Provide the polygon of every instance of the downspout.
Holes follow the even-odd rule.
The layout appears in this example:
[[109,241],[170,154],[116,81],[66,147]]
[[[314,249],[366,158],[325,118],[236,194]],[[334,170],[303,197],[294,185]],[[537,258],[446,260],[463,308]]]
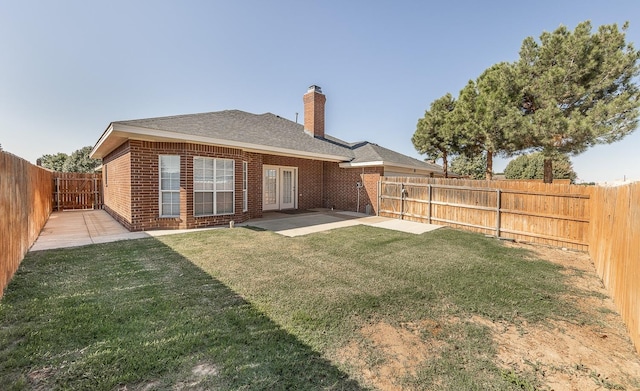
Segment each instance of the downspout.
[[357,190],[357,206],[356,213],[361,213],[359,212],[360,202],[360,191],[364,186],[364,178],[365,168],[363,167],[362,166],[361,181],[356,184]]
[[328,203],[325,197],[325,185],[326,187],[325,181],[325,177],[324,175],[326,162],[322,161],[322,168],[321,181],[322,185],[321,190],[321,207],[325,207],[329,204]]

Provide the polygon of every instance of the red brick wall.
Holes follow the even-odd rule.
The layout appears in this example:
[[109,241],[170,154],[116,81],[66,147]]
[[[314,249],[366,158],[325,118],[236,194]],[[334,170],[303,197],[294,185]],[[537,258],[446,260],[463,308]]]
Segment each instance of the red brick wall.
[[104,209],[114,217],[121,223],[130,229],[131,225],[131,159],[128,140],[103,159],[103,169],[102,174],[104,198]]
[[[176,229],[205,227],[219,225],[228,225],[229,221],[241,222],[256,217],[262,217],[262,155],[236,149],[187,143],[166,143],[131,140],[104,158],[106,169],[102,177],[108,176],[105,188],[105,210],[132,231],[159,229]],[[195,217],[193,213],[193,158],[196,156],[233,159],[235,163],[235,211],[234,215]],[[180,217],[163,218],[159,216],[159,155],[180,155],[181,173],[180,188]],[[242,172],[244,161],[248,163],[249,174],[248,179],[248,211],[243,213]]]
[[[298,167],[298,186],[297,190],[298,200],[298,209],[307,209],[323,207],[323,162],[315,160],[304,159],[271,155],[263,155],[263,165],[270,165]],[[262,174],[262,167],[260,171]]]
[[[259,217],[262,213],[261,197],[249,196],[249,208],[248,212],[243,212],[242,197],[242,162],[246,161],[249,165],[249,195],[255,191],[261,192],[261,160],[259,155],[245,152],[239,149],[203,145],[187,143],[167,143],[132,141],[132,178],[132,218],[134,222],[133,230],[164,229],[177,229],[206,227],[220,225],[228,225],[229,221],[242,222],[252,217]],[[235,161],[235,211],[234,215],[207,216],[195,217],[193,210],[193,160],[195,156],[230,159]],[[167,218],[159,217],[159,155],[181,155],[181,166],[180,195],[181,205],[179,218]],[[259,178],[255,178],[258,171]]]
[[[364,213],[366,209],[367,204],[371,205],[372,214],[376,212],[377,198],[377,182],[384,171],[382,167],[350,168],[340,168],[338,163],[324,162],[324,190],[325,206],[330,208],[333,207],[340,210],[356,211],[358,204],[358,191],[359,193],[359,212]],[[356,182],[362,182],[364,187],[358,190],[356,186]]]
[[248,202],[249,218],[257,218],[262,217],[262,195],[263,191],[262,188],[263,184],[262,177],[263,155],[255,153],[245,153],[246,159],[244,160],[248,162]]
[[[364,179],[364,186],[363,190],[366,194],[367,202],[371,207],[371,214],[377,215],[378,211],[378,195],[379,197],[378,188],[378,184],[380,180],[383,168],[381,167],[377,169],[371,169],[369,172],[362,175]],[[362,204],[362,197],[361,199],[361,206]],[[363,209],[362,212],[366,212]]]
[[304,110],[304,129],[316,137],[325,137],[325,111],[326,95],[313,91],[307,93],[303,96]]
[[[314,160],[246,152],[239,149],[187,143],[171,143],[130,140],[102,159],[106,167],[102,174],[105,181],[105,209],[131,231],[159,229],[178,229],[228,225],[229,221],[242,222],[252,218],[262,217],[262,183],[263,165],[298,167],[298,209],[307,209],[323,207],[333,207],[340,210],[356,211],[359,192],[360,199],[359,212],[366,212],[366,205],[370,205],[373,214],[377,205],[377,183],[383,171],[382,167],[342,169],[338,164]],[[193,213],[193,160],[195,156],[231,159],[235,161],[235,211],[234,215],[195,217]],[[180,194],[180,216],[168,218],[159,217],[159,155],[179,155],[181,167]],[[243,213],[242,173],[243,161],[248,162],[248,211]],[[362,182],[365,186],[358,190],[355,182]]]

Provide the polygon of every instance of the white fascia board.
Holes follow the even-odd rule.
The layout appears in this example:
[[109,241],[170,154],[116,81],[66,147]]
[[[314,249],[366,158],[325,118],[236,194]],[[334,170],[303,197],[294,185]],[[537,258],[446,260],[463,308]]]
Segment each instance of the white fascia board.
[[431,172],[439,172],[439,170],[435,170],[433,169],[394,163],[386,163],[383,161],[372,161],[368,162],[349,163],[351,162],[340,163],[339,166],[341,168],[352,168],[365,167],[382,166],[386,168],[401,168]]
[[160,130],[137,127],[126,125],[117,124],[111,127],[110,135],[111,134],[129,138],[150,141],[191,142],[196,143],[238,148],[249,152],[266,153],[303,158],[317,158],[315,159],[337,162],[343,162],[350,158],[345,156],[329,155],[316,153],[262,145],[230,140],[212,138],[203,136],[191,135]]
[[94,158],[94,156],[97,151],[100,147],[113,131],[113,125],[114,124],[110,123],[106,130],[103,133],[98,141],[97,141],[89,155],[90,158]]
[[348,162],[340,163],[339,166],[341,168],[352,168],[365,167],[380,166],[384,166],[384,162],[382,161],[371,161],[369,162],[362,162],[354,163]]

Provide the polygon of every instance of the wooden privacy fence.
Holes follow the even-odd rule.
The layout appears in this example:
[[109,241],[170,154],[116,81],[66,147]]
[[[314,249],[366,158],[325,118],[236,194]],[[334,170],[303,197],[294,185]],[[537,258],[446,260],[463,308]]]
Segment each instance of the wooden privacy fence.
[[58,211],[81,209],[101,209],[103,204],[102,181],[101,174],[85,173],[68,173],[54,172],[54,188],[53,195],[54,209]]
[[37,238],[52,211],[53,172],[36,166],[14,155],[0,151],[0,297],[31,245]]
[[428,178],[383,177],[380,182],[378,208],[380,215],[422,222],[446,225],[500,237],[586,251],[589,245],[589,213],[590,189],[582,186],[558,185],[530,182],[487,181]]
[[590,229],[589,253],[595,265],[596,270],[614,299],[616,306],[628,328],[630,335],[636,346],[636,350],[640,353],[640,182],[617,187],[593,187]]
[[589,252],[597,272],[613,298],[638,352],[640,354],[640,182],[618,187],[578,186],[562,184],[547,184],[531,182],[486,181],[424,178],[382,177],[379,183],[379,215],[446,225],[501,237],[574,249]]

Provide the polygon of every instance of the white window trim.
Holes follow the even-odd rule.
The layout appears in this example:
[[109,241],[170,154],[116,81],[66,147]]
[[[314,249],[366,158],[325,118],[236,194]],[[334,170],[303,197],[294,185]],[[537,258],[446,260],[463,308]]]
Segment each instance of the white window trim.
[[178,203],[178,214],[166,215],[168,214],[163,214],[162,201],[162,197],[163,193],[177,193],[179,198],[180,190],[162,190],[162,174],[161,163],[162,157],[167,157],[178,156],[178,173],[179,177],[181,176],[180,163],[181,158],[180,155],[159,155],[158,160],[158,181],[159,191],[158,198],[159,216],[162,218],[174,218],[180,216],[180,206]]
[[[235,196],[236,192],[235,185],[235,172],[236,174],[235,159],[215,158],[203,156],[194,156],[193,160],[194,164],[193,175],[193,213],[194,217],[198,218],[216,216],[235,215]],[[233,187],[232,191],[226,190],[216,190],[214,185],[214,190],[195,190],[195,159],[208,159],[213,160],[213,165],[214,169],[213,173],[214,183],[215,183],[216,170],[218,160],[232,161],[233,175],[232,179]],[[213,193],[213,214],[196,214],[195,201],[195,193]],[[232,212],[226,213],[217,213],[217,197],[218,193],[227,193],[231,191],[232,197]]]
[[243,199],[243,212],[247,212],[248,210],[248,163],[245,161],[243,161],[243,181],[242,185]]

